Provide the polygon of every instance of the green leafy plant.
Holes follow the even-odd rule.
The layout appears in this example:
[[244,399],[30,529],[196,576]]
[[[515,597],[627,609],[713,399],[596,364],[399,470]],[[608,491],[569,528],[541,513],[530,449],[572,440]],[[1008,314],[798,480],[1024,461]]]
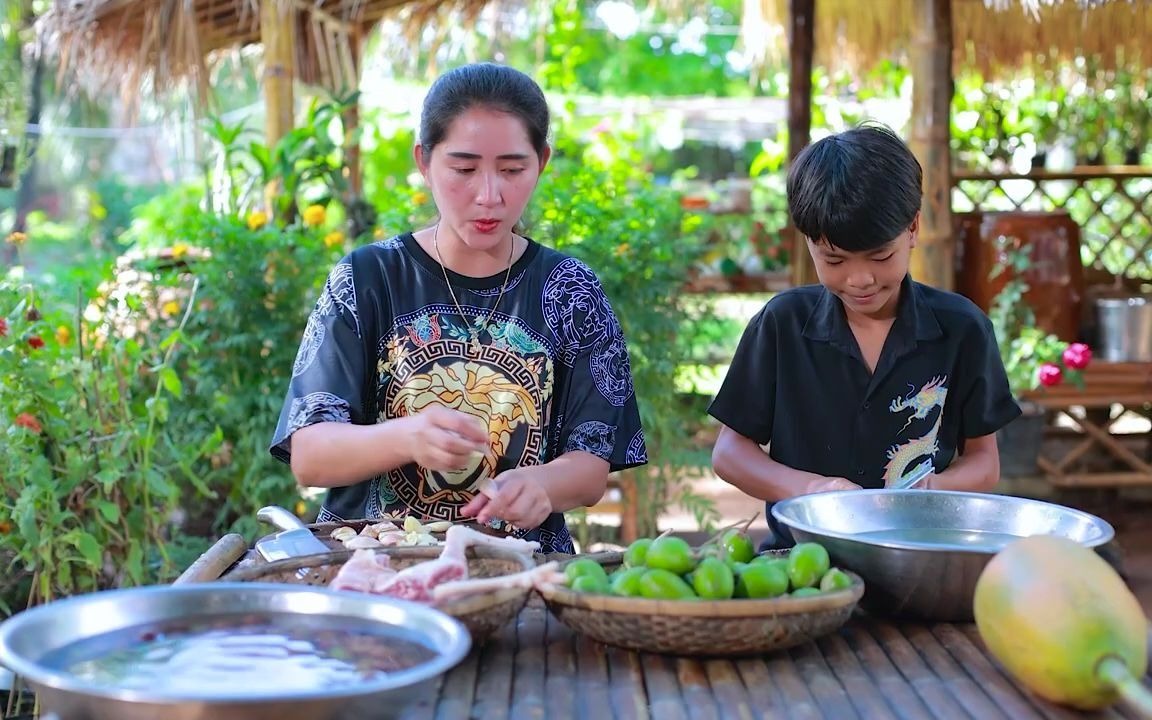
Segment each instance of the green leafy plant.
[[[17,269],[0,282],[0,432],[4,433],[7,448],[0,455],[0,554],[12,561],[0,599],[10,613],[20,588],[29,605],[66,595],[111,587],[157,582],[171,577],[176,569],[168,548],[184,506],[210,493],[189,469],[220,444],[220,434],[209,431],[190,439],[173,429],[171,404],[185,400],[183,383],[175,368],[187,349],[183,332],[192,305],[176,306],[154,344],[110,333],[109,316],[93,316],[56,298],[45,296]],[[112,303],[132,315],[139,306],[137,297],[123,296]]]
[[[331,267],[349,248],[349,239],[321,205],[307,206],[297,221],[278,228],[259,210],[244,217],[202,211],[186,194],[156,200],[147,212],[141,211],[136,231],[150,239],[149,252],[139,252],[123,263],[115,280],[105,289],[104,296],[139,295],[153,318],[171,299],[184,296],[191,281],[200,284],[197,305],[183,333],[198,350],[182,357],[178,370],[185,379],[186,397],[173,424],[189,437],[202,437],[218,428],[222,440],[214,455],[203,458],[194,471],[217,501],[188,511],[188,531],[210,536],[226,530],[257,531],[254,510],[269,503],[294,507],[302,498],[287,468],[269,456],[267,445],[279,414],[306,318]],[[149,337],[163,328],[143,322],[135,331]],[[178,238],[196,238],[194,246]],[[170,226],[172,216],[180,219]]]
[[1025,297],[1029,289],[1026,274],[1031,265],[1031,251],[1014,238],[1000,237],[999,242],[1000,256],[990,275],[991,280],[1008,273],[1008,279],[994,299],[989,314],[998,342],[1001,356],[1012,392],[1019,398],[1042,387],[1055,386],[1066,380],[1079,386],[1083,384],[1081,372],[1091,359],[1091,352],[1085,345],[1078,343],[1070,344],[1056,336],[1037,327],[1035,314]]
[[359,100],[359,92],[327,100],[313,99],[300,123],[271,146],[249,139],[252,132],[243,123],[230,125],[214,118],[209,127],[209,135],[218,144],[224,172],[216,175],[217,182],[226,189],[228,202],[216,208],[224,213],[263,209],[276,221],[290,224],[298,220],[300,203],[327,205],[336,200],[350,204],[343,146],[344,139],[342,115]]

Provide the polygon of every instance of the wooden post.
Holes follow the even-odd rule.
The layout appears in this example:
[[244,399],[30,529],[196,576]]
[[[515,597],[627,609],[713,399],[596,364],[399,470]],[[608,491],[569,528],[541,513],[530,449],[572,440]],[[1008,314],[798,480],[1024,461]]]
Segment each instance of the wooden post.
[[[291,4],[282,0],[261,0],[261,19],[260,30],[264,53],[263,90],[266,117],[265,122],[266,143],[270,149],[294,127],[294,98],[293,89],[295,61],[295,32],[294,23],[295,11]],[[274,213],[278,206],[273,202],[278,190],[273,182],[265,191],[266,205],[267,210]]]
[[[360,105],[358,99],[344,114],[343,128],[345,135],[345,163],[348,173],[348,194],[350,198],[359,198],[363,191],[362,183],[361,150],[358,139],[360,120]],[[344,88],[340,91],[346,93],[354,91],[359,87],[364,43],[360,29],[357,28],[347,35],[351,59],[349,70],[350,76],[350,87]]]
[[914,23],[911,59],[914,86],[913,90],[910,146],[922,165],[924,173],[924,193],[918,242],[911,259],[911,275],[918,281],[941,289],[952,290],[954,286],[954,236],[951,202],[952,189],[950,139],[950,115],[953,92],[952,60],[953,36],[951,0],[914,0]]
[[[815,0],[789,0],[789,87],[787,113],[789,137],[789,163],[810,143],[811,135],[812,74],[814,58],[814,42]],[[805,285],[817,282],[815,269],[808,251],[805,238],[789,222],[785,232],[792,240],[791,272],[793,285]]]

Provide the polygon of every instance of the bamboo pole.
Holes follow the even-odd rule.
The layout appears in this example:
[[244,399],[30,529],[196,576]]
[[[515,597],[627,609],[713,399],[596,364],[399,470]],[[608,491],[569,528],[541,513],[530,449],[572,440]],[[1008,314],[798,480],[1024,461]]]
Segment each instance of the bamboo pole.
[[[346,167],[348,171],[349,191],[350,199],[359,199],[363,192],[361,158],[361,149],[359,141],[360,111],[360,104],[358,99],[345,113],[344,122]],[[347,93],[359,87],[362,64],[364,41],[360,30],[356,29],[346,36],[348,43],[348,62],[350,86],[342,90]]]
[[271,148],[294,126],[294,105],[293,84],[294,78],[295,42],[292,9],[280,0],[261,0],[261,19],[260,30],[264,53],[263,90],[266,109],[266,142]]
[[[789,30],[790,36],[789,87],[787,111],[789,154],[789,163],[810,143],[811,133],[812,77],[814,50],[815,0],[789,0]],[[789,220],[786,232],[792,241],[792,284],[796,286],[816,283],[817,278],[805,238],[797,231]]]
[[953,81],[951,64],[953,37],[951,0],[914,0],[915,17],[911,55],[913,91],[910,146],[923,167],[924,189],[918,243],[911,257],[911,274],[917,281],[945,290],[954,289],[954,236],[951,206],[951,187],[950,119]]
[[[267,147],[272,148],[294,127],[294,98],[293,89],[295,58],[294,12],[289,4],[278,0],[261,0],[261,17],[260,30],[264,53],[263,90],[265,105],[265,131]],[[265,189],[265,207],[268,212],[275,215],[278,209],[276,198],[280,190],[280,184],[272,180]]]

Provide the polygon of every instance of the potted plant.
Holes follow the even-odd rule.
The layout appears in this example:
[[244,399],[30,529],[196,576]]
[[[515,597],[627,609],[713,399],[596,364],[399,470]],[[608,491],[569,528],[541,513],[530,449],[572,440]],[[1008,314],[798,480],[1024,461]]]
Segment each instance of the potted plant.
[[1038,473],[1037,462],[1049,413],[1043,406],[1028,399],[1045,389],[1069,382],[1083,387],[1082,372],[1092,360],[1091,348],[1083,343],[1069,343],[1036,326],[1034,313],[1024,297],[1029,287],[1025,278],[1031,259],[1027,249],[1008,245],[1002,237],[999,260],[990,277],[994,278],[1009,270],[1013,271],[1004,286],[994,299],[989,315],[994,328],[1010,388],[1022,409],[1022,415],[998,432],[1001,475],[1012,477],[1030,476]]

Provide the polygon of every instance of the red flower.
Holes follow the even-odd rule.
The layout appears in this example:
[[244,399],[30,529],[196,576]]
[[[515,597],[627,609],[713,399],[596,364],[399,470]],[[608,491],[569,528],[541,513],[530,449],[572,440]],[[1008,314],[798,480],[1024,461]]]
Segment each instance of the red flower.
[[27,413],[21,413],[15,418],[14,423],[17,426],[24,427],[38,434],[38,433],[42,432],[42,427],[39,421],[33,416]]
[[0,337],[6,336],[8,331],[8,322],[6,318],[0,316]]
[[1047,387],[1052,387],[1060,384],[1063,378],[1063,371],[1059,366],[1052,363],[1044,363],[1039,369],[1038,374],[1038,378],[1041,385]]
[[1082,370],[1088,366],[1092,358],[1092,352],[1090,347],[1083,343],[1072,343],[1065,348],[1062,357],[1064,364],[1069,368],[1075,370]]
[[45,344],[44,340],[38,336],[32,336],[27,339],[28,345],[34,349],[42,348]]

